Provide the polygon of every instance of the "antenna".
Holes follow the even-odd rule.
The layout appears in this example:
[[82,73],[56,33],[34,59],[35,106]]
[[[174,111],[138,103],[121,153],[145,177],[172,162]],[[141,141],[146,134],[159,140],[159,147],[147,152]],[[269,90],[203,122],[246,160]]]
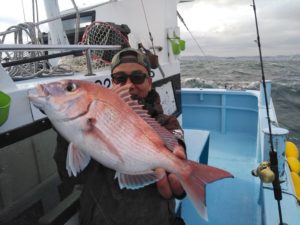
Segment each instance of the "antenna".
[[272,133],[271,122],[270,118],[268,101],[267,96],[265,77],[264,72],[263,61],[262,56],[260,39],[256,11],[255,0],[251,0],[253,1],[253,5],[252,6],[254,11],[256,27],[257,37],[257,42],[259,50],[260,62],[261,66],[262,78],[264,94],[265,102],[266,106],[267,116],[269,131],[269,140],[270,146],[271,148],[269,153],[270,159],[270,165],[271,169],[275,174],[275,178],[273,182],[272,183],[274,191],[274,196],[277,201],[278,205],[279,219],[280,222],[279,225],[284,225],[284,224],[282,220],[282,214],[280,201],[282,200],[282,192],[279,179],[278,166],[278,162],[277,153],[274,149]]

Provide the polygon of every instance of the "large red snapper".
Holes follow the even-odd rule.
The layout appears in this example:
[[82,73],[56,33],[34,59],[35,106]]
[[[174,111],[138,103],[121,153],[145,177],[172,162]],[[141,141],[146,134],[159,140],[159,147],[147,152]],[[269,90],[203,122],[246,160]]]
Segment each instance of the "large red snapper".
[[162,178],[154,169],[161,168],[176,175],[201,216],[207,219],[205,203],[205,185],[216,180],[233,176],[226,171],[187,160],[179,159],[171,151],[177,143],[172,134],[147,114],[137,102],[131,99],[126,86],[108,89],[90,82],[75,80],[64,80],[36,86],[38,95],[29,97],[34,105],[45,112],[56,129],[70,142],[67,159],[67,171],[75,176],[87,166],[91,157],[100,163],[116,171],[120,188],[136,189],[155,182]]

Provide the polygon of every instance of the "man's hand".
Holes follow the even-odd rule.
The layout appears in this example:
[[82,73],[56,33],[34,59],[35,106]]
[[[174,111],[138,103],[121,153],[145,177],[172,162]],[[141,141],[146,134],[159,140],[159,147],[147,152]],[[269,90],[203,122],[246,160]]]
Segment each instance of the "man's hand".
[[[160,180],[156,183],[159,192],[164,198],[169,199],[174,195],[179,196],[183,194],[184,192],[184,190],[180,183],[175,174],[169,173],[171,174],[167,174],[165,170],[162,168],[157,168],[156,171],[160,174],[164,174],[165,176]],[[181,145],[178,144],[175,148],[173,152],[177,157],[182,159],[186,159],[186,155],[184,149]]]

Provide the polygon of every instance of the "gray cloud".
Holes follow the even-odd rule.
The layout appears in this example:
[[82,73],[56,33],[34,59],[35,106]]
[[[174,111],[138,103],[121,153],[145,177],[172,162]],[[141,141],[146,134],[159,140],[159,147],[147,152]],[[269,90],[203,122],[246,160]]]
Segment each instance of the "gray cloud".
[[[250,6],[253,2],[250,0],[211,0],[207,1],[196,1],[189,7],[187,2],[183,8],[180,4],[179,9],[184,18],[188,17],[191,13],[191,8],[199,9],[200,4],[204,11],[206,7],[215,7],[216,11],[216,16],[221,18],[214,27],[207,31],[197,31],[197,27],[191,27],[194,36],[198,41],[200,45],[207,55],[231,56],[248,55],[257,55],[258,52],[257,45],[254,41],[257,37],[253,10]],[[300,0],[259,0],[256,4],[261,41],[264,55],[300,54]],[[187,43],[187,50],[184,54],[197,54],[201,55],[201,51],[197,47],[182,25],[181,30],[182,37],[186,39]],[[228,12],[223,17],[217,14],[224,11]]]
[[17,24],[20,22],[17,19],[13,18],[9,18],[4,16],[0,16],[0,20],[1,22],[0,27],[0,31],[2,31],[6,29],[13,24]]

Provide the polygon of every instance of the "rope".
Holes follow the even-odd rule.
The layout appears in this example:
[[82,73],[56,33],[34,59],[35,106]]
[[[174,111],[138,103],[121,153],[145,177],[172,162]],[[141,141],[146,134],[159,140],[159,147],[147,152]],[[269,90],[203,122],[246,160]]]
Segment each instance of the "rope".
[[[74,73],[68,68],[62,68],[61,66],[53,67],[48,61],[44,60],[34,62],[30,62],[20,65],[13,65],[6,68],[11,78],[15,81],[22,80],[31,79],[35,77],[42,77],[54,75],[57,76],[59,71],[63,75],[69,75]],[[23,23],[16,26],[12,26],[7,29],[8,33],[11,31],[14,36],[15,44],[24,44],[24,34],[28,41],[25,43],[36,44],[40,44],[42,41],[42,39],[36,36],[36,29],[41,38],[41,33],[39,29],[35,27],[34,23]],[[17,61],[22,60],[28,60],[32,58],[36,58],[45,56],[44,51],[2,51],[0,54],[0,59],[1,63],[8,63]],[[6,34],[4,34],[1,42],[4,43],[6,38]]]

